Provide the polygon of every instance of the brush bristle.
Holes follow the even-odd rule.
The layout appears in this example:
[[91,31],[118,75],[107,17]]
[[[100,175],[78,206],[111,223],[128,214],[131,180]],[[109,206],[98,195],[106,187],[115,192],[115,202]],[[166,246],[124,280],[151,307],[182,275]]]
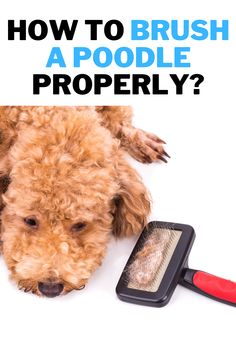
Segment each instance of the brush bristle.
[[152,292],[156,292],[160,285],[166,270],[182,233],[181,231],[171,229],[155,228],[150,234],[147,238],[142,248],[137,252],[133,261],[128,269],[129,282],[128,283],[128,288],[130,288]]

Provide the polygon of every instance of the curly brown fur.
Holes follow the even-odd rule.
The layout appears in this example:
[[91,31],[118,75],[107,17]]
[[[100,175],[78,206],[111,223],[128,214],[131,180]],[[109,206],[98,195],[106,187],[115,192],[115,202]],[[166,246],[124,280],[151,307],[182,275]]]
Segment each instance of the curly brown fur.
[[127,107],[0,107],[0,189],[1,227],[0,237],[3,245],[3,255],[12,277],[21,289],[42,295],[38,285],[43,283],[51,292],[50,284],[62,284],[64,294],[74,289],[80,289],[88,280],[93,272],[101,263],[105,254],[109,238],[112,232],[117,236],[126,236],[139,233],[145,224],[150,210],[150,199],[148,193],[139,176],[126,161],[123,148],[132,154],[137,159],[144,162],[151,162],[163,158],[164,151],[161,140],[154,135],[149,134],[132,127],[131,122],[131,109]]

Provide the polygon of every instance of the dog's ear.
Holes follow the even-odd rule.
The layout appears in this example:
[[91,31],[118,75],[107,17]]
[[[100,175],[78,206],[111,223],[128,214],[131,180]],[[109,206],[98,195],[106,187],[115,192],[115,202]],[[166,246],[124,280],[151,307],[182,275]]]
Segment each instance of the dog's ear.
[[2,198],[2,194],[4,194],[6,192],[11,181],[9,176],[7,175],[1,175],[0,173],[0,213],[3,210],[4,206],[4,204]]
[[0,173],[0,194],[4,194],[6,192],[9,185],[11,181],[9,176],[7,175],[1,175]]
[[2,195],[6,192],[11,181],[10,178],[10,166],[7,154],[4,158],[0,159],[0,212],[3,210],[4,206],[3,200],[2,199]]
[[9,177],[11,169],[8,153],[13,141],[14,137],[14,133],[12,128],[10,124],[7,124],[7,119],[5,119],[5,111],[4,107],[0,107],[0,213],[3,208],[2,194],[6,192],[8,187],[10,183],[10,177]]
[[134,169],[130,167],[126,161],[120,159],[117,164],[117,168],[119,183],[119,190],[116,197],[114,198],[113,205],[114,209],[113,216],[114,214],[113,223],[113,234],[116,236],[124,236],[135,235],[139,234],[147,222],[147,218],[150,212],[150,198],[149,194],[142,181],[140,177]]
[[0,159],[0,196],[6,192],[10,183],[11,182],[10,177],[11,168],[8,156],[8,154],[6,154],[4,158]]

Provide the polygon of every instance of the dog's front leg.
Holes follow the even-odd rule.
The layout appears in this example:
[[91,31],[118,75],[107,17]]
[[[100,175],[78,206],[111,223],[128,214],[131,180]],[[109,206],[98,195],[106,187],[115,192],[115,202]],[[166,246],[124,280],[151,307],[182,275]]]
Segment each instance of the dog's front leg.
[[132,125],[132,111],[131,107],[127,106],[104,106],[100,107],[95,107],[101,118],[102,125],[109,129],[114,137],[119,139],[121,142],[121,146],[134,158],[139,161],[143,163],[151,163],[160,160],[167,162],[167,159],[169,156],[165,151],[163,147],[164,141],[154,134],[146,132],[140,129],[136,128]]

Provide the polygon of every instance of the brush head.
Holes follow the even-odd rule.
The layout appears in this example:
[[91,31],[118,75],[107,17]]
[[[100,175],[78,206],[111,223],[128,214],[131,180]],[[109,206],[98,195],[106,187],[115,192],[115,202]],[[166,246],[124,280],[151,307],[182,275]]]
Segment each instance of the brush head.
[[195,233],[193,228],[189,225],[166,222],[160,222],[152,221],[144,229],[135,246],[118,282],[116,289],[117,294],[120,299],[126,301],[150,306],[161,307],[168,303],[179,280],[183,268],[187,266],[188,256],[195,238]]

